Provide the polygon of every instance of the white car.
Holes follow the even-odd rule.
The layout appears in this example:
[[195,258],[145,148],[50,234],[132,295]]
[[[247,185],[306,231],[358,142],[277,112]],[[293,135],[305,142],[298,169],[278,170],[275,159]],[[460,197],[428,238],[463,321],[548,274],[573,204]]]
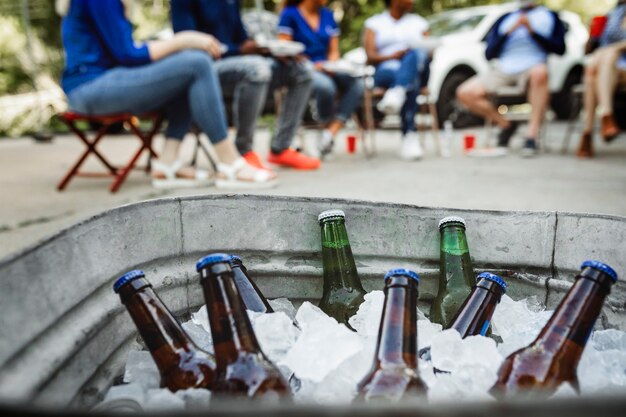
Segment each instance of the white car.
[[[430,35],[439,41],[439,45],[435,50],[430,67],[430,76],[428,84],[433,98],[436,102],[440,121],[445,121],[457,110],[455,125],[461,128],[477,120],[458,105],[455,96],[456,88],[464,81],[473,75],[487,72],[493,64],[485,59],[486,36],[494,24],[503,14],[517,9],[519,4],[512,2],[499,5],[485,6],[457,9],[436,14],[429,17]],[[577,14],[562,10],[559,15],[566,28],[566,53],[562,56],[550,54],[548,64],[552,109],[558,118],[563,119],[569,117],[571,98],[571,87],[580,82],[583,70],[584,46],[588,38],[588,31]]]

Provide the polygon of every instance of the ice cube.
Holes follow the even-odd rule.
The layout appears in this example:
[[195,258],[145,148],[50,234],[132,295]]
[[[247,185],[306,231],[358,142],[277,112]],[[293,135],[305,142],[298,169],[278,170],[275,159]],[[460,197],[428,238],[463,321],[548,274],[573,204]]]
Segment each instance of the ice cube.
[[267,300],[275,312],[282,312],[286,314],[292,321],[295,320],[296,313],[296,309],[290,301],[286,298],[280,298],[272,300]]
[[417,324],[418,342],[418,348],[421,349],[431,345],[433,337],[442,331],[442,326],[436,323],[432,323],[427,319],[422,320],[418,320]]
[[189,321],[182,324],[183,328],[189,337],[202,349],[210,353],[214,352],[211,333],[205,331],[203,327],[196,324],[191,321]]
[[292,369],[298,378],[311,380],[315,382],[320,382],[346,359],[361,350],[363,346],[361,339],[357,334],[351,331],[344,325],[329,317],[317,307],[308,302],[304,302],[297,313],[296,318],[302,330],[294,345],[280,363]]
[[254,330],[262,350],[272,362],[276,363],[283,359],[287,353],[292,347],[296,341],[299,331],[293,324],[293,320],[284,312],[275,312],[277,313],[262,314],[258,315],[254,318],[253,325]]
[[211,334],[211,330],[209,321],[208,317],[208,313],[206,305],[204,305],[196,312],[191,314],[191,321],[195,324],[202,327],[207,333]]
[[[494,334],[499,335],[503,341],[498,347],[502,356],[507,356],[518,349],[526,346],[534,340],[553,313],[552,311],[532,311],[526,299],[518,301],[515,301],[506,295],[503,295],[501,300],[494,313],[492,324]],[[530,303],[533,310],[538,308],[532,299]]]
[[432,338],[431,347],[431,358],[433,367],[443,371],[451,372],[457,369],[458,364],[457,361],[462,354],[461,335],[454,329],[449,329],[437,334]]
[[594,348],[599,351],[610,350],[617,350],[626,351],[626,333],[615,329],[609,329],[603,330],[595,331],[591,339]]
[[382,314],[385,295],[383,291],[373,291],[364,295],[364,301],[360,306],[356,314],[349,319],[349,323],[361,336],[377,336]]
[[186,405],[184,400],[168,389],[165,388],[161,389],[151,389],[147,391],[144,408],[147,411],[161,412],[162,411],[177,411],[184,410]]
[[177,397],[184,401],[185,405],[185,409],[189,411],[194,411],[207,410],[210,404],[211,396],[211,392],[206,389],[188,389],[184,390],[180,390],[175,393]]
[[137,351],[131,350],[128,355],[123,381],[126,383],[136,383],[143,387],[144,390],[155,388],[159,388],[161,379],[159,371],[150,353],[146,351]]

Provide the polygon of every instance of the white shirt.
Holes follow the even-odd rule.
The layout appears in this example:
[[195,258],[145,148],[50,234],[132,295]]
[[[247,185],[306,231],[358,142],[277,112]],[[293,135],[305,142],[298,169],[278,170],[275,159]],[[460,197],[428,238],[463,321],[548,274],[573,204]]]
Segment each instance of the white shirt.
[[424,32],[428,30],[428,22],[420,16],[415,14],[405,14],[398,20],[394,19],[390,14],[388,10],[384,12],[373,16],[365,20],[365,27],[373,31],[375,38],[375,47],[379,54],[384,55],[389,55],[404,49],[413,48],[416,41],[423,39]]

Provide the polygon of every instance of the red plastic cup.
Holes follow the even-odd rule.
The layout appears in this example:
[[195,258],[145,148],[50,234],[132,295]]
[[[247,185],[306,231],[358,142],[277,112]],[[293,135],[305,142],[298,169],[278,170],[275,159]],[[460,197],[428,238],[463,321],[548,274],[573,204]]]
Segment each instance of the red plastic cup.
[[348,135],[346,139],[347,139],[347,152],[352,154],[353,153],[356,151],[356,136],[352,135]]
[[475,142],[475,136],[471,134],[466,134],[464,137],[464,149],[466,152],[474,148]]
[[596,16],[592,18],[590,25],[590,37],[597,38],[601,36],[603,32],[606,25],[608,19],[606,15],[601,16]]

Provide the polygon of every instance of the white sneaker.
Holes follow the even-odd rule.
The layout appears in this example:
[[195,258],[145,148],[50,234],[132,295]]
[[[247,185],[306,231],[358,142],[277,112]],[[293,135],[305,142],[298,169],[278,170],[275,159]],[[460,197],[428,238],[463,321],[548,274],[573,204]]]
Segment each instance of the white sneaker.
[[377,109],[386,115],[397,114],[399,113],[405,101],[406,97],[406,88],[398,86],[388,89],[381,100],[377,105]]
[[416,160],[420,159],[423,155],[423,151],[417,134],[413,132],[409,132],[403,137],[400,152],[400,158],[409,161]]

